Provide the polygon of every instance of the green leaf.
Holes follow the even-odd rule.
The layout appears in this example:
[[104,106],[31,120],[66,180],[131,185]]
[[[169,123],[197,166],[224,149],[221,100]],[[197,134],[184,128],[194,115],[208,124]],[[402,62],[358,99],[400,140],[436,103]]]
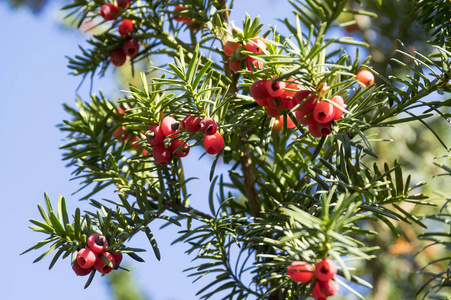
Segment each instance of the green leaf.
[[161,259],[161,255],[157,244],[155,239],[151,231],[148,227],[145,227],[144,231],[145,231],[147,237],[154,251],[154,253],[157,259],[159,260]]

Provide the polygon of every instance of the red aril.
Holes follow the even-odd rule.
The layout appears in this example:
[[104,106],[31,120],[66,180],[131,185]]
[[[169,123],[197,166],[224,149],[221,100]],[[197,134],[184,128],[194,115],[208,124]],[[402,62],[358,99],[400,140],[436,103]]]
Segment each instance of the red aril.
[[268,80],[267,83],[267,89],[269,94],[273,97],[287,98],[286,97],[285,91],[284,89],[286,86],[285,82],[279,81],[273,82],[272,80]]
[[[338,95],[334,95],[330,100],[338,105],[338,106],[343,107],[344,107],[344,101],[342,97]],[[333,120],[338,120],[342,117],[343,113],[343,111],[338,108],[334,106],[334,113]]]
[[356,76],[356,80],[357,80],[360,86],[364,87],[368,87],[374,84],[374,74],[369,71],[365,69],[360,71],[359,71]]
[[339,288],[339,287],[338,283],[334,280],[330,279],[332,280],[325,281],[321,281],[319,280],[318,279],[317,284],[319,284],[320,291],[326,296],[331,296],[336,294]]
[[303,261],[295,261],[291,263],[291,264],[288,268],[287,274],[290,276],[291,280],[292,280],[296,282],[304,282],[304,283],[308,282],[312,279],[314,274],[312,265],[307,262]]
[[96,261],[97,257],[96,253],[92,251],[89,247],[86,247],[82,249],[77,253],[76,261],[81,268],[85,269],[89,269],[93,267]]
[[311,137],[313,137],[317,138],[322,136],[322,134],[319,130],[317,126],[318,123],[314,120],[312,120],[308,126],[309,133],[313,136]]
[[241,68],[241,61],[239,60],[235,60],[237,61],[229,61],[229,66],[230,70],[235,71],[233,72],[238,72]]
[[255,81],[249,88],[250,94],[253,98],[257,100],[264,99],[270,97],[267,86],[268,82],[268,80],[257,80],[259,81]]
[[89,274],[95,268],[93,267],[86,269],[83,268],[78,264],[77,259],[72,266],[73,271],[79,276],[85,276]]
[[152,155],[156,163],[162,165],[169,163],[172,157],[172,153],[170,149],[165,147],[164,143],[163,143],[153,146]]
[[205,136],[204,143],[204,147],[207,153],[212,155],[221,152],[224,146],[224,140],[222,136],[222,135],[217,132],[214,134]]
[[299,104],[298,110],[305,111],[309,112],[313,110],[316,106],[318,102],[316,95],[309,96],[314,92],[307,90],[302,90],[297,92],[296,92],[293,97],[293,103],[295,106]]
[[96,253],[100,253],[104,251],[108,246],[108,242],[105,236],[98,234],[92,234],[88,237],[87,242],[87,244],[90,249],[94,252]]
[[130,4],[131,0],[117,0],[118,7],[120,7],[125,10],[126,9],[127,9]]
[[229,56],[230,57],[235,50],[239,48],[239,47],[243,45],[237,42],[227,41],[224,46],[224,51],[225,55]]
[[189,115],[182,120],[181,125],[184,130],[191,133],[194,133],[200,130],[200,125],[201,119],[202,118]]
[[209,117],[205,118],[200,122],[200,128],[201,132],[205,135],[212,135],[216,133],[218,126],[216,122],[211,118],[207,118]]
[[329,135],[331,132],[332,131],[331,124],[330,122],[326,123],[317,123],[317,127],[321,134],[324,135]]
[[146,137],[147,140],[150,145],[157,145],[162,143],[164,139],[165,136],[162,131],[160,126],[153,124],[148,127],[145,133]]
[[315,275],[318,280],[322,281],[326,281],[330,280],[334,277],[337,272],[337,267],[334,261],[325,258],[321,261],[315,265]]
[[125,62],[126,60],[126,56],[125,52],[121,49],[116,49],[111,52],[110,59],[113,64],[114,65],[118,67],[122,66]]
[[164,118],[163,119],[160,126],[164,135],[169,138],[172,139],[177,138],[178,136],[177,132],[179,132],[180,122],[177,121],[173,118],[168,116]]
[[281,116],[280,115],[277,110],[272,109],[271,107],[267,106],[266,109],[266,111],[269,116],[277,118]]
[[309,125],[312,121],[315,122],[314,117],[313,119],[313,114],[312,112],[296,110],[295,113],[296,120],[302,124],[303,125]]
[[[101,252],[103,253],[99,253],[96,261],[94,265],[94,268],[101,273],[104,274],[110,273],[114,268],[115,264],[115,260],[112,254],[108,252]],[[102,258],[102,257],[108,261],[109,261],[108,265]]]
[[174,20],[178,22],[184,22],[188,20],[189,18],[185,16],[182,16],[181,13],[182,11],[186,10],[186,7],[182,6],[176,6],[174,9],[173,13],[174,17]]
[[134,30],[133,25],[133,21],[129,19],[124,19],[118,26],[118,30],[120,35],[123,36],[130,36],[133,32]]
[[133,57],[137,55],[139,51],[139,42],[132,38],[128,38],[130,39],[125,40],[122,46],[122,49],[127,56]]
[[119,13],[119,9],[114,5],[110,3],[105,3],[107,4],[103,4],[100,9],[100,15],[101,15],[103,19],[107,21],[116,19]]
[[169,148],[172,154],[173,155],[177,157],[183,157],[187,156],[190,150],[189,145],[188,143],[183,140],[179,139],[174,139],[171,143]]
[[313,116],[316,122],[321,123],[328,123],[328,122],[332,121],[335,112],[334,110],[334,106],[328,102],[326,101],[320,101],[316,106],[313,111]]

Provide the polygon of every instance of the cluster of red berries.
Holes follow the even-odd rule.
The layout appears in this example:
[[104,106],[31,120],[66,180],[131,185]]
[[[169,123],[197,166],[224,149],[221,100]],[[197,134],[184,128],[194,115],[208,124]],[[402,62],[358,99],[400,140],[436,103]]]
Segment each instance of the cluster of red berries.
[[[266,113],[270,116],[278,119],[278,126],[281,126],[281,114],[286,111],[292,109],[298,105],[295,114],[296,120],[302,124],[309,126],[309,131],[313,137],[319,137],[323,135],[328,135],[331,131],[331,121],[340,119],[344,112],[327,101],[318,101],[317,97],[312,91],[306,90],[299,90],[300,86],[294,82],[290,82],[267,80],[259,80],[250,85],[250,95],[254,98],[258,105],[266,107]],[[339,106],[344,107],[344,102],[341,96],[336,95],[329,100],[334,102]],[[287,127],[292,129],[295,125],[290,118],[287,118]]]
[[[123,42],[123,43],[121,48],[117,48],[111,52],[110,57],[111,62],[116,66],[122,66],[125,62],[128,56],[132,58],[138,54],[139,50],[139,42],[129,36],[134,32],[133,21],[128,19],[123,19],[118,27],[119,34],[128,38]],[[123,0],[118,2],[118,7],[110,3],[103,4],[100,9],[100,14],[106,21],[113,20],[117,18],[119,14],[119,8],[125,9],[130,5],[131,0]]]
[[296,261],[292,262],[288,269],[287,273],[292,281],[306,283],[312,281],[315,277],[314,286],[310,295],[316,300],[326,300],[330,296],[335,295],[339,288],[338,283],[334,280],[333,280],[337,271],[337,265],[331,260],[325,258],[315,265],[314,271],[312,265],[304,261]]
[[258,54],[263,54],[263,50],[267,50],[266,41],[264,38],[255,38],[245,43],[245,45],[239,42],[235,42],[231,40],[226,41],[225,45],[223,50],[225,55],[229,57],[229,67],[232,71],[237,72],[243,68],[246,67],[249,71],[253,72],[254,69],[263,69],[263,62],[251,57],[241,53],[242,50]]
[[[78,276],[83,276],[87,275],[94,269],[98,271],[103,274],[106,274],[110,272],[114,269],[118,269],[123,257],[122,253],[116,252],[108,252],[104,251],[108,248],[108,242],[104,236],[99,234],[91,234],[87,240],[87,246],[79,251],[78,251],[75,262],[71,267]],[[108,260],[108,263],[104,262]]]
[[[302,124],[308,126],[309,133],[314,137],[319,137],[330,134],[332,130],[332,122],[338,120],[342,117],[343,111],[337,107],[345,108],[344,100],[341,96],[337,95],[334,96],[328,101],[323,100],[319,101],[316,95],[312,95],[314,92],[307,90],[302,90],[295,93],[293,97],[293,101],[300,105],[295,112],[296,120]],[[338,106],[334,106],[331,102],[335,103]]]
[[[292,82],[287,83],[283,81],[278,81],[274,82],[271,80],[259,80],[250,85],[250,93],[258,105],[265,107],[268,115],[275,118],[280,118],[282,113],[292,109],[295,105],[293,98],[295,94],[294,90],[299,90],[299,84]],[[295,126],[293,122],[289,122],[288,128],[292,128]]]
[[[319,137],[330,134],[332,130],[332,122],[340,119],[346,106],[342,97],[338,95],[333,96],[329,101],[319,100],[315,93],[309,90],[301,90],[300,85],[290,80],[288,82],[269,80],[259,80],[250,85],[250,93],[258,105],[265,107],[268,115],[272,117],[277,118],[272,129],[277,132],[281,130],[283,123],[282,114],[287,111],[292,109],[297,106],[295,113],[296,120],[303,125],[308,126],[309,133],[314,137]],[[374,76],[369,70],[362,70],[357,73],[356,79],[361,87],[368,87],[374,84]],[[287,127],[291,128],[295,127],[294,121],[287,117]]]
[[204,25],[203,22],[200,22],[194,19],[191,19],[186,16],[183,15],[184,12],[188,11],[188,7],[178,5],[174,8],[173,13],[173,19],[178,22],[184,22],[188,28],[196,32]]
[[[217,154],[223,149],[224,143],[224,138],[217,132],[218,124],[211,118],[203,118],[187,115],[181,123],[170,117],[166,117],[161,121],[161,125],[154,124],[149,126],[145,133],[148,143],[153,146],[152,155],[158,164],[165,164],[169,163],[173,156],[180,157],[184,157],[188,155],[189,151],[189,145],[186,141],[177,138],[180,125],[187,132],[194,133],[200,130],[205,136],[204,139],[204,147],[209,154]],[[165,141],[166,136],[171,141],[167,148]]]

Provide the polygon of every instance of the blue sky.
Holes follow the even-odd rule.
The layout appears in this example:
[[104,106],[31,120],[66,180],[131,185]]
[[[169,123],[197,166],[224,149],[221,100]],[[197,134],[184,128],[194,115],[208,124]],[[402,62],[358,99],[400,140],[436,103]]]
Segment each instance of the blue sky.
[[[19,254],[46,236],[28,230],[29,218],[40,219],[36,204],[44,202],[43,193],[47,191],[52,201],[56,201],[59,194],[66,196],[69,211],[73,212],[78,205],[85,210],[89,205],[77,201],[77,195],[71,196],[72,192],[79,188],[78,182],[70,181],[70,171],[61,160],[61,152],[58,148],[64,135],[55,127],[68,115],[62,109],[61,102],[75,104],[75,92],[81,78],[69,75],[65,55],[72,56],[78,53],[78,44],[83,45],[87,37],[77,31],[65,29],[57,24],[60,14],[53,2],[40,16],[34,16],[27,10],[11,10],[4,2],[0,4],[0,18],[3,22],[2,36],[3,40],[0,50],[0,86],[2,94],[0,113],[2,128],[0,132],[0,177],[2,214],[0,225],[3,234],[1,252],[3,271],[0,275],[0,299],[111,299],[103,278],[97,276],[87,290],[82,289],[87,278],[74,276],[69,259],[58,261],[51,271],[47,270],[51,256],[35,264],[31,263],[43,251],[35,251],[19,257]],[[194,295],[206,281],[194,285],[182,270],[191,266],[189,257],[184,255],[186,245],[169,246],[176,236],[177,228],[157,230],[162,223],[151,226],[163,255],[160,263],[156,260],[145,237],[135,237],[129,245],[149,249],[143,256],[147,263],[133,263],[133,275],[145,292],[155,300],[198,299]],[[263,22],[276,24],[275,18],[287,16],[291,9],[285,0],[247,0],[237,1],[233,18],[239,26],[246,11],[252,16],[261,15]],[[117,89],[111,75],[95,82],[93,93],[101,89],[108,95],[117,95]],[[196,166],[199,173],[195,176],[207,179],[211,162],[204,158],[201,164]],[[202,184],[198,187],[193,201],[206,202],[207,190]],[[89,83],[85,83],[78,92],[86,101],[89,94]],[[194,151],[190,156],[200,157],[201,151]],[[126,257],[124,263],[131,262]]]

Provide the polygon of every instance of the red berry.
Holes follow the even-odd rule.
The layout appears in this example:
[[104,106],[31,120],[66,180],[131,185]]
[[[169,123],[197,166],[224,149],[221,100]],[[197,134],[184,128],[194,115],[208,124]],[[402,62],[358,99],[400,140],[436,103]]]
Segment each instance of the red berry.
[[277,118],[281,116],[280,115],[277,110],[270,108],[272,107],[267,106],[266,109],[266,111],[269,116]]
[[263,62],[258,60],[254,58],[252,58],[248,56],[248,57],[245,58],[246,64],[248,71],[249,71],[253,72],[255,68],[256,69],[263,69]]
[[[113,256],[110,252],[101,252],[103,253],[99,253],[96,261],[94,265],[94,268],[98,271],[103,274],[106,274],[110,272],[114,269],[115,264],[115,260]],[[111,266],[103,261],[101,258],[102,256],[108,260],[111,264]]]
[[290,276],[291,280],[295,281],[296,282],[308,282],[312,279],[314,274],[313,269],[313,267],[308,263],[304,261],[295,261],[291,263],[291,264],[288,268],[287,274]]
[[123,254],[119,252],[110,252],[110,253],[113,257],[115,260],[114,269],[118,269],[119,266],[123,258]]
[[279,119],[281,118],[276,118],[273,124],[273,126],[272,130],[274,133],[278,133],[282,130],[283,126],[283,120]]
[[233,72],[238,72],[241,68],[241,61],[239,60],[235,60],[237,61],[229,61],[229,66],[230,70],[235,71]]
[[117,0],[118,7],[121,7],[123,9],[127,9],[130,4],[131,0]]
[[268,80],[257,80],[259,81],[255,81],[249,88],[250,94],[254,99],[259,100],[264,99],[270,97],[267,86],[268,84]]
[[182,120],[181,125],[184,130],[191,133],[194,133],[200,130],[200,125],[201,119],[200,117],[196,117],[189,115]]
[[176,6],[174,9],[173,13],[174,17],[174,20],[178,22],[183,22],[188,20],[188,17],[184,16],[181,16],[180,13],[181,11],[186,10],[186,7],[182,6]]
[[312,293],[311,292],[312,297],[316,300],[327,300],[327,296],[323,294],[319,286],[318,281],[313,288]]
[[285,89],[290,89],[297,90],[295,91],[291,91],[285,90],[285,93],[287,97],[293,97],[296,92],[300,87],[300,85],[294,82],[287,82],[286,85]]
[[322,281],[326,281],[330,280],[334,277],[337,272],[337,268],[335,262],[330,259],[323,259],[322,261],[316,264],[315,269],[315,275],[318,280]]
[[78,252],[76,260],[79,266],[84,269],[89,269],[93,267],[96,261],[97,257],[96,253],[92,251],[89,247],[85,247]]
[[[342,97],[338,95],[334,95],[330,100],[338,105],[342,107],[344,107],[344,101]],[[343,113],[344,112],[336,107],[334,107],[334,115],[333,120],[338,120],[342,117]]]
[[287,106],[287,102],[291,102],[292,101],[287,101],[278,97],[272,97],[267,99],[268,106],[274,110],[279,110],[283,109]]
[[223,149],[224,145],[224,140],[222,136],[222,135],[217,132],[214,134],[205,136],[204,143],[204,147],[207,153],[212,155],[218,153]]
[[160,126],[164,135],[169,138],[172,139],[177,138],[178,136],[177,132],[179,132],[180,122],[176,121],[174,118],[170,117],[165,117],[162,121]]
[[283,119],[287,119],[287,128],[294,128],[296,126],[294,122],[293,121],[290,116],[286,115],[282,116],[285,118]]
[[89,274],[93,269],[93,267],[86,269],[82,268],[78,263],[76,260],[72,266],[72,268],[76,274],[76,275],[81,276],[85,276]]
[[242,44],[236,42],[228,41],[227,41],[224,46],[224,51],[225,55],[229,56],[230,57],[235,50],[239,48]]
[[313,120],[314,122],[313,114],[310,112],[297,110],[295,113],[296,120],[302,124],[303,125],[309,125]]
[[335,114],[334,107],[333,105],[326,101],[320,101],[316,106],[313,111],[313,116],[316,122],[321,123],[327,123],[333,120],[334,114]]
[[216,122],[211,118],[209,118],[207,117],[202,120],[200,124],[200,128],[201,132],[205,135],[212,135],[216,133],[218,126]]
[[159,144],[154,146],[153,147],[152,155],[156,163],[162,165],[169,163],[172,157],[172,153],[170,149],[165,147],[164,143]]
[[281,81],[273,82],[272,80],[268,80],[267,83],[267,89],[269,94],[273,97],[287,98],[286,97],[286,96],[284,88],[286,87],[286,83]]
[[124,126],[120,126],[113,132],[112,136],[118,140],[119,142],[123,142],[129,138],[129,134],[127,132],[125,127]]
[[263,53],[263,49],[266,49],[266,41],[263,39],[252,39],[252,40],[246,43],[246,50],[250,52],[261,54]]
[[107,4],[103,4],[100,9],[100,15],[107,21],[116,19],[119,13],[119,9],[117,7],[110,3],[105,3]]
[[334,280],[330,279],[332,280],[324,281],[317,280],[317,285],[319,285],[320,291],[326,296],[331,296],[336,294],[339,288],[339,287],[338,283]]
[[130,141],[129,144],[132,145],[134,150],[138,150],[141,146],[139,142],[140,140],[138,136],[134,136]]
[[332,131],[331,124],[330,122],[326,123],[317,123],[317,128],[322,135],[329,135],[331,132]]
[[147,140],[150,145],[157,145],[162,143],[165,137],[162,130],[161,131],[161,127],[155,124],[153,124],[148,127],[145,133]]
[[124,19],[118,26],[118,30],[120,35],[123,36],[130,36],[133,32],[134,30],[133,25],[133,21],[129,19]]
[[297,92],[296,92],[293,97],[293,104],[296,105],[300,104],[298,110],[310,112],[311,111],[315,108],[318,102],[316,95],[312,95],[311,97],[307,97],[314,92],[307,90],[302,90]]
[[87,244],[90,249],[94,252],[96,253],[100,253],[104,251],[108,246],[108,241],[107,241],[105,236],[98,234],[92,234],[88,237],[87,242]]
[[173,155],[177,157],[184,157],[188,155],[190,150],[189,145],[188,143],[183,140],[179,139],[174,139],[171,143],[169,148],[172,154]]
[[125,40],[122,46],[122,48],[126,55],[133,57],[137,55],[139,51],[139,42],[134,39],[130,38],[130,39]]
[[273,97],[269,96],[268,98],[259,99],[255,99],[255,102],[259,105],[265,107],[265,106],[269,106],[269,101],[272,101]]
[[374,74],[369,71],[365,69],[360,71],[359,71],[356,76],[356,80],[358,81],[360,86],[364,87],[368,87],[374,84]]
[[125,52],[121,49],[116,49],[111,52],[110,59],[113,64],[118,67],[122,66],[125,62],[126,60],[126,56]]
[[322,136],[322,134],[320,130],[319,130],[317,125],[318,123],[314,120],[313,120],[309,123],[308,128],[309,132],[312,136],[313,137],[317,138]]

